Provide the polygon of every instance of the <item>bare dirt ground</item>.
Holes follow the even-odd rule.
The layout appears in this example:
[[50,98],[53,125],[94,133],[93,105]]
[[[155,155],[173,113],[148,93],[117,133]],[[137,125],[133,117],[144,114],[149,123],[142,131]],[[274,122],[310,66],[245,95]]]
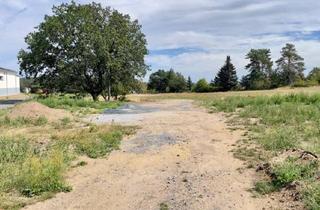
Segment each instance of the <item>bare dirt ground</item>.
[[[197,209],[201,210],[238,209],[248,210],[255,209],[277,209],[277,202],[268,199],[254,198],[249,190],[253,187],[254,177],[254,171],[246,170],[240,174],[238,169],[243,166],[243,162],[233,157],[231,150],[233,146],[241,137],[242,131],[230,131],[226,123],[226,118],[221,114],[210,114],[198,107],[192,106],[192,101],[182,100],[165,101],[140,104],[139,106],[155,108],[153,112],[137,113],[138,117],[128,117],[128,123],[141,126],[136,135],[126,139],[122,143],[121,150],[113,152],[105,159],[85,159],[89,164],[83,167],[76,168],[69,172],[67,181],[74,188],[70,193],[58,193],[54,198],[27,207],[26,209],[52,210],[63,209],[88,209],[93,210],[97,209],[124,210],[140,209],[153,210],[160,209],[160,203],[165,204],[171,209]],[[110,118],[95,116],[102,124],[104,119],[110,122]],[[118,122],[114,114],[112,120]],[[121,116],[121,122],[126,117]]]

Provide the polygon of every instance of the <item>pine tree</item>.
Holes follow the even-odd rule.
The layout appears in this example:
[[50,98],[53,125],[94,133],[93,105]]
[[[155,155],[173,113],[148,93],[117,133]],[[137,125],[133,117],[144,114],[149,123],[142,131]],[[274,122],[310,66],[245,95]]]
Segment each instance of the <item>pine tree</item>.
[[249,64],[245,68],[249,71],[249,75],[247,75],[247,83],[246,89],[267,89],[271,87],[272,81],[273,70],[272,69],[273,63],[271,59],[271,54],[270,49],[251,49],[249,53],[247,54],[246,59],[249,59]]
[[193,82],[192,81],[190,76],[188,76],[187,85],[188,90],[191,91],[192,91]]
[[237,79],[236,71],[234,66],[231,62],[231,60],[230,56],[227,56],[227,58],[225,64],[220,70],[217,75],[214,81],[218,89],[222,91],[228,91],[234,89],[237,85],[238,84]]
[[304,69],[305,71],[304,63],[304,59],[300,56],[297,54],[297,50],[293,44],[286,44],[286,46],[282,48],[281,53],[281,57],[280,59],[276,61],[277,65],[277,69],[281,75],[282,77],[283,85],[292,85],[296,80],[303,79],[304,75],[303,74]]

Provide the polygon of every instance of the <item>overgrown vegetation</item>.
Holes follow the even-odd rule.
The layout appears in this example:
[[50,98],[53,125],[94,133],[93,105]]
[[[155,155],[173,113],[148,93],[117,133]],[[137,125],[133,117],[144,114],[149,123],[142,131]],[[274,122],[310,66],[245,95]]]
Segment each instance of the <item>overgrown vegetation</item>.
[[[285,153],[289,149],[300,149],[303,151],[307,151],[313,154],[320,154],[320,94],[302,94],[297,94],[266,96],[257,96],[253,97],[243,96],[232,96],[223,98],[219,97],[205,101],[205,105],[213,110],[233,113],[238,117],[240,123],[245,123],[249,129],[249,141],[254,141],[259,147],[259,149],[247,149],[243,152],[236,153],[240,158],[252,161],[252,157],[256,157],[256,163],[262,162],[257,157],[262,154],[262,150],[268,152],[269,156],[265,156],[269,159]],[[317,174],[319,170],[318,160],[313,160],[303,161],[298,158],[289,158],[279,163],[270,165],[270,180],[265,180],[256,183],[255,190],[262,194],[267,194],[284,188],[296,181],[301,183],[301,189],[297,189],[301,195],[301,198],[309,209],[320,209],[320,201],[316,195],[319,195],[319,183],[317,180]]]
[[[103,157],[112,151],[119,148],[120,142],[124,135],[131,135],[137,128],[128,126],[105,125],[99,126],[85,123],[75,119],[67,117],[61,119],[55,122],[48,122],[45,117],[34,118],[21,118],[11,119],[7,117],[8,110],[0,112],[0,128],[3,128],[0,137],[0,208],[7,209],[16,209],[38,200],[46,198],[57,192],[66,191],[70,191],[71,187],[66,183],[64,177],[65,173],[70,167],[74,167],[72,163],[79,155],[85,155],[91,158],[99,158]],[[105,107],[104,104],[93,105],[83,99],[73,101],[69,98],[49,98],[45,99],[38,99],[45,103],[51,104],[53,106],[70,110],[77,110],[81,108],[93,106],[95,110],[101,110]],[[78,167],[86,164],[81,162],[77,164]]]
[[73,95],[65,95],[61,96],[57,95],[52,95],[48,97],[36,97],[36,101],[47,106],[51,108],[61,109],[65,109],[72,112],[76,113],[85,114],[89,114],[100,113],[107,109],[112,109],[116,108],[122,104],[122,102],[118,101],[94,101],[90,99],[81,97],[77,98]]

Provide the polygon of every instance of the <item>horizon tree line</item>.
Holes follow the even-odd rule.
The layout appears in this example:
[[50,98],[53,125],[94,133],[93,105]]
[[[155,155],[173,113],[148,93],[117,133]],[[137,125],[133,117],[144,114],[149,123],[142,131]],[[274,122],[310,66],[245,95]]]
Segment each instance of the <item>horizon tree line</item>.
[[[287,43],[282,49],[280,53],[281,55],[279,59],[275,61],[276,67],[273,69],[274,63],[271,58],[271,53],[270,49],[252,49],[247,53],[246,58],[249,61],[245,68],[248,72],[248,74],[242,77],[240,81],[238,80],[235,66],[232,64],[231,57],[227,56],[225,63],[220,69],[214,79],[209,83],[204,79],[200,79],[194,84],[189,76],[186,80],[181,73],[175,73],[173,69],[170,69],[171,74],[179,74],[179,80],[180,88],[172,89],[168,83],[175,83],[174,78],[164,77],[166,70],[160,70],[152,74],[149,79],[148,85],[148,89],[159,93],[172,92],[182,92],[186,91],[205,92],[239,90],[257,90],[277,88],[283,86],[301,86],[316,85],[320,83],[320,68],[314,68],[306,78],[304,75],[305,67],[304,60],[298,53],[294,45],[289,43]],[[157,84],[163,87],[159,90]],[[161,81],[168,81],[166,82],[159,82]]]

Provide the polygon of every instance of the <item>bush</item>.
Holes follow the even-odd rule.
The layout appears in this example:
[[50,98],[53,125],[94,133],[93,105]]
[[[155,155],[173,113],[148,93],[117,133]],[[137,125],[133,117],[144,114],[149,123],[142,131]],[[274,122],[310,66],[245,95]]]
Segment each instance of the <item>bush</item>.
[[298,162],[297,160],[290,158],[281,163],[276,165],[273,169],[274,175],[273,184],[278,187],[283,187],[292,182],[295,181],[299,180],[312,178],[315,174],[318,168],[318,164],[316,161],[312,161],[305,163]]
[[206,92],[210,92],[211,91],[211,87],[205,79],[201,79],[194,85],[193,90],[195,92],[202,93]]

